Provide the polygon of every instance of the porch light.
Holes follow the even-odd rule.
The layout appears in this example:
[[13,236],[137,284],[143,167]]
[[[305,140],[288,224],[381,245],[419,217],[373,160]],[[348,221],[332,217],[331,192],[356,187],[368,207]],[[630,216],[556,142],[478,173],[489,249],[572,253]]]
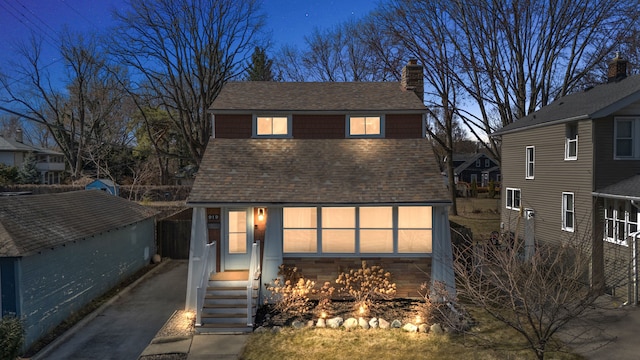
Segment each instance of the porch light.
[[263,221],[264,219],[264,208],[259,208],[258,211],[258,219],[259,221]]

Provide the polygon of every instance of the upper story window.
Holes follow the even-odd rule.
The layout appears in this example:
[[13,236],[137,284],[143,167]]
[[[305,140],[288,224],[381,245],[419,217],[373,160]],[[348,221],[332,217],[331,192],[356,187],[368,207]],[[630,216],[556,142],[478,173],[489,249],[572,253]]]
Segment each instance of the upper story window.
[[526,148],[526,179],[534,179],[535,161],[535,147],[533,146],[529,146],[527,147]]
[[578,127],[576,123],[566,125],[565,151],[564,160],[577,160],[578,133]]
[[477,159],[475,164],[476,168],[480,168],[481,164],[481,160],[479,159]]
[[489,168],[491,164],[490,160],[489,159],[485,159],[485,168]]
[[614,126],[614,157],[617,159],[634,159],[640,157],[640,152],[637,148],[640,143],[638,140],[639,135],[635,133],[639,130],[638,123],[640,119],[630,118],[616,118]]
[[512,188],[506,188],[506,207],[507,209],[516,210],[520,210],[521,204],[521,191],[520,189]]
[[384,130],[384,118],[380,116],[348,116],[347,121],[348,137],[384,137],[383,128]]
[[254,135],[260,137],[290,137],[291,133],[291,122],[289,117],[285,116],[255,116],[254,119]]

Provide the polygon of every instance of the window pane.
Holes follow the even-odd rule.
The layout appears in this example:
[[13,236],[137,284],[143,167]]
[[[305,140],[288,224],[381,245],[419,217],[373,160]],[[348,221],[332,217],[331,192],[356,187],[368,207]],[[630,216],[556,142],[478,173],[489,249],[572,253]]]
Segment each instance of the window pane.
[[360,228],[375,228],[377,229],[392,228],[392,207],[360,207]]
[[257,134],[260,135],[271,135],[272,133],[272,118],[266,117],[258,117],[257,120]]
[[317,228],[317,208],[283,208],[283,222],[284,228]]
[[355,230],[327,230],[323,229],[322,234],[322,252],[327,253],[351,253],[355,252]]
[[633,141],[630,139],[617,139],[616,142],[616,155],[619,156],[632,156],[633,154]]
[[332,208],[328,207],[326,208],[322,208],[322,228],[355,228],[355,207],[334,207]]
[[284,229],[283,249],[285,253],[317,253],[317,232],[313,229],[299,229],[301,230]]
[[420,207],[420,206],[411,207],[407,206],[402,207],[398,207],[398,224],[399,228],[431,228],[432,220],[431,207],[425,206]]
[[367,117],[365,123],[366,121],[366,134],[371,135],[378,134],[382,133],[380,131],[380,117]]
[[566,228],[573,228],[573,213],[571,212],[566,212],[566,217],[565,224]]
[[509,189],[507,189],[506,192],[506,207],[510,208],[513,207],[513,190]]
[[274,117],[273,120],[273,134],[276,135],[284,135],[288,134],[287,117]]
[[619,138],[631,138],[632,136],[632,121],[617,121],[616,126],[616,137]]
[[350,134],[353,135],[365,135],[366,133],[365,122],[365,118],[363,117],[351,117],[350,120]]
[[577,141],[575,140],[570,140],[568,144],[568,157],[576,157],[577,155]]
[[398,253],[428,253],[432,252],[432,234],[431,230],[398,230]]
[[236,253],[246,253],[247,249],[246,218],[246,211],[230,211],[228,217],[229,215],[229,253],[233,254]]
[[393,253],[393,234],[392,230],[360,230],[360,253]]
[[513,207],[516,208],[520,208],[521,203],[520,198],[520,190],[514,190],[513,193],[514,196],[513,201]]

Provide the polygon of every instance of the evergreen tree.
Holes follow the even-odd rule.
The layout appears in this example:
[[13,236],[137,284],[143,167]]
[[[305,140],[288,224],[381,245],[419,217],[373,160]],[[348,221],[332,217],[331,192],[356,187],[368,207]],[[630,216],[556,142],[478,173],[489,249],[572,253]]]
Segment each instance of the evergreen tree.
[[266,52],[264,48],[256,47],[252,55],[251,60],[251,64],[248,65],[247,70],[247,74],[244,80],[251,81],[274,81],[275,79],[272,71],[272,67],[273,61],[267,58]]
[[35,184],[39,183],[39,173],[37,169],[37,162],[36,158],[34,154],[30,152],[26,156],[19,171],[18,176],[19,182],[23,184]]

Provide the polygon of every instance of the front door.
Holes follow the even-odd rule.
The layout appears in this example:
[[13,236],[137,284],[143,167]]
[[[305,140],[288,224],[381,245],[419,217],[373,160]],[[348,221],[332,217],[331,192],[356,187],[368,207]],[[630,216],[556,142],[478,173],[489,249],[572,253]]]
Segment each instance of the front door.
[[248,209],[229,209],[226,218],[226,238],[223,242],[224,262],[223,261],[224,270],[247,270],[249,267],[250,257],[253,235],[251,226],[253,215]]

